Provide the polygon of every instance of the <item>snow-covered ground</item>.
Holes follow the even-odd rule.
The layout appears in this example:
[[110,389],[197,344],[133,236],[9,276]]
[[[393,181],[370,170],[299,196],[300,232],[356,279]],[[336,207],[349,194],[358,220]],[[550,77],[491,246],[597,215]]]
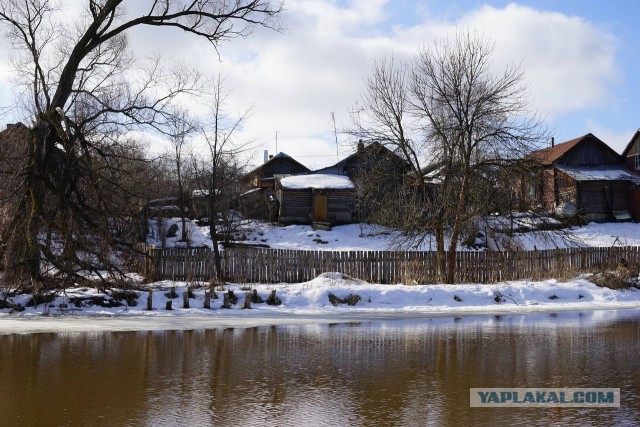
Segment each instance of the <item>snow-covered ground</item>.
[[[27,307],[24,311],[10,313],[9,309],[0,310],[0,334],[17,333],[87,331],[162,330],[240,327],[281,324],[306,324],[399,319],[442,316],[454,316],[608,309],[640,308],[640,289],[614,290],[599,287],[588,281],[586,275],[567,282],[552,280],[536,282],[523,281],[485,285],[478,284],[456,285],[391,285],[371,284],[346,277],[339,273],[326,273],[311,281],[299,284],[275,284],[229,285],[240,301],[230,309],[222,309],[222,291],[218,291],[219,298],[211,301],[211,309],[203,309],[204,288],[195,289],[189,308],[183,308],[182,297],[187,283],[157,282],[149,285],[153,291],[153,311],[146,310],[147,292],[139,292],[135,306],[106,308],[82,304],[77,308],[69,299],[101,296],[96,290],[83,288],[68,289],[66,297],[60,296],[49,304]],[[255,289],[264,301],[273,289],[282,302],[278,307],[255,302],[250,309],[242,309],[246,293]],[[342,304],[334,307],[329,299],[330,293],[343,300],[350,295],[358,295],[361,299],[353,306]],[[177,287],[178,298],[172,300],[174,309],[168,312],[165,308],[171,286]],[[19,296],[12,299],[14,303],[26,304],[30,296]]]
[[[106,308],[84,302],[75,307],[74,299],[111,299],[94,289],[68,289],[66,296],[60,296],[49,304],[26,308],[20,312],[8,308],[0,309],[0,333],[23,333],[69,331],[155,330],[258,326],[259,325],[324,323],[428,317],[607,309],[640,308],[640,289],[613,290],[596,286],[583,276],[567,282],[552,280],[535,282],[525,281],[491,284],[431,285],[390,285],[372,284],[344,277],[339,273],[326,273],[311,281],[299,284],[234,284],[230,285],[240,299],[232,309],[221,309],[221,298],[212,301],[211,309],[203,309],[204,288],[196,287],[188,309],[183,308],[181,295],[187,283],[159,282],[148,285],[153,291],[153,310],[146,311],[147,291],[138,292],[135,305]],[[244,221],[237,233],[238,239],[250,243],[267,245],[272,248],[341,250],[388,250],[403,237],[399,231],[373,226],[357,224],[334,227],[331,231],[313,230],[308,226],[295,225],[280,227],[258,221]],[[541,249],[574,246],[640,245],[640,224],[626,223],[591,224],[557,232],[520,233],[516,236],[524,249]],[[281,306],[271,306],[264,303],[254,304],[250,310],[241,308],[247,290],[255,290],[264,300],[274,288],[282,302]],[[210,246],[209,229],[189,222],[189,234],[192,246]],[[355,293],[361,298],[355,306],[341,305],[333,306],[329,300],[329,292],[341,299]],[[176,286],[179,298],[173,300],[174,311],[165,310],[168,289]],[[8,299],[11,303],[27,306],[30,296],[24,295]],[[148,242],[160,244],[157,223],[152,223],[152,233]],[[428,250],[432,242],[427,238],[417,250]],[[167,246],[181,245],[176,238],[166,238]],[[180,225],[177,218],[165,221],[165,227],[173,223]]]
[[[237,239],[246,243],[266,245],[271,248],[280,249],[319,250],[336,250],[340,251],[357,250],[395,250],[399,249],[420,250],[435,250],[435,242],[432,236],[427,235],[418,246],[402,246],[412,241],[397,230],[366,224],[351,224],[333,227],[330,231],[322,230],[314,230],[308,225],[292,225],[281,227],[266,222],[247,220],[242,222],[235,234]],[[590,223],[584,226],[567,228],[560,230],[519,233],[514,236],[510,245],[524,250],[565,248],[579,246],[601,247],[620,246],[640,246],[640,223]],[[188,232],[191,247],[211,246],[208,226],[199,227],[194,222],[188,221]],[[179,230],[176,237],[166,239],[165,243],[167,247],[184,246],[184,242],[178,242],[181,235],[181,225],[178,218],[165,219],[165,229],[171,224],[178,224]],[[162,242],[158,235],[156,220],[151,219],[151,233],[147,241],[160,246]]]

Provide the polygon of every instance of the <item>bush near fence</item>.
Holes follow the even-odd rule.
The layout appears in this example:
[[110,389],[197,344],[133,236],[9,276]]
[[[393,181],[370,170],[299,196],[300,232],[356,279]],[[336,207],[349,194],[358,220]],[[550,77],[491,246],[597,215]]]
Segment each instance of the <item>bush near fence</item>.
[[[422,284],[435,283],[436,252],[386,251],[314,251],[234,247],[223,250],[222,268],[225,280],[238,283],[298,283],[308,281],[325,272],[339,272],[372,283],[411,283]],[[621,265],[640,266],[640,246],[621,247],[599,247],[507,252],[459,252],[456,261],[456,283],[487,283],[511,280],[539,280],[553,278],[567,278],[583,273],[614,269]],[[156,249],[149,245],[139,247],[146,253],[137,263],[138,271],[150,280],[208,281],[216,275],[212,251],[208,248],[176,248]]]

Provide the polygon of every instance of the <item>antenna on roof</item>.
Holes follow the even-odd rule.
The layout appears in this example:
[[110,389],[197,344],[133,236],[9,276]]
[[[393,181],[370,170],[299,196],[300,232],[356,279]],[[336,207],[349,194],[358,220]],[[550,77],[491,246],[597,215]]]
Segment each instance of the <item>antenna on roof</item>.
[[331,116],[333,123],[334,134],[336,147],[336,160],[339,161],[338,144],[337,131],[336,127],[335,116],[334,112],[331,112]]

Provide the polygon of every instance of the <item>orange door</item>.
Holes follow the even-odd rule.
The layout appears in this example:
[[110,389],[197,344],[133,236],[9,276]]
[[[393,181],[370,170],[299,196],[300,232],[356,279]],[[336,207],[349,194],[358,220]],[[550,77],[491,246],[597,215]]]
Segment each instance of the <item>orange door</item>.
[[314,195],[314,201],[313,220],[319,222],[328,222],[328,199],[326,195]]

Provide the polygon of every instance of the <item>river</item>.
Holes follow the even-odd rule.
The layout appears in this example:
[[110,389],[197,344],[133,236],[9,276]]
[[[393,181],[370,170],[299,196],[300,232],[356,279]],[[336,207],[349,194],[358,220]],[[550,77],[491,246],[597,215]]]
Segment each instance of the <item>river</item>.
[[[39,426],[224,426],[247,425],[255,426],[526,425],[640,425],[640,310],[622,310],[491,316],[450,317],[347,323],[179,331],[21,334],[0,335],[0,425]],[[605,387],[621,389],[620,408],[471,408],[468,401],[470,387]]]

